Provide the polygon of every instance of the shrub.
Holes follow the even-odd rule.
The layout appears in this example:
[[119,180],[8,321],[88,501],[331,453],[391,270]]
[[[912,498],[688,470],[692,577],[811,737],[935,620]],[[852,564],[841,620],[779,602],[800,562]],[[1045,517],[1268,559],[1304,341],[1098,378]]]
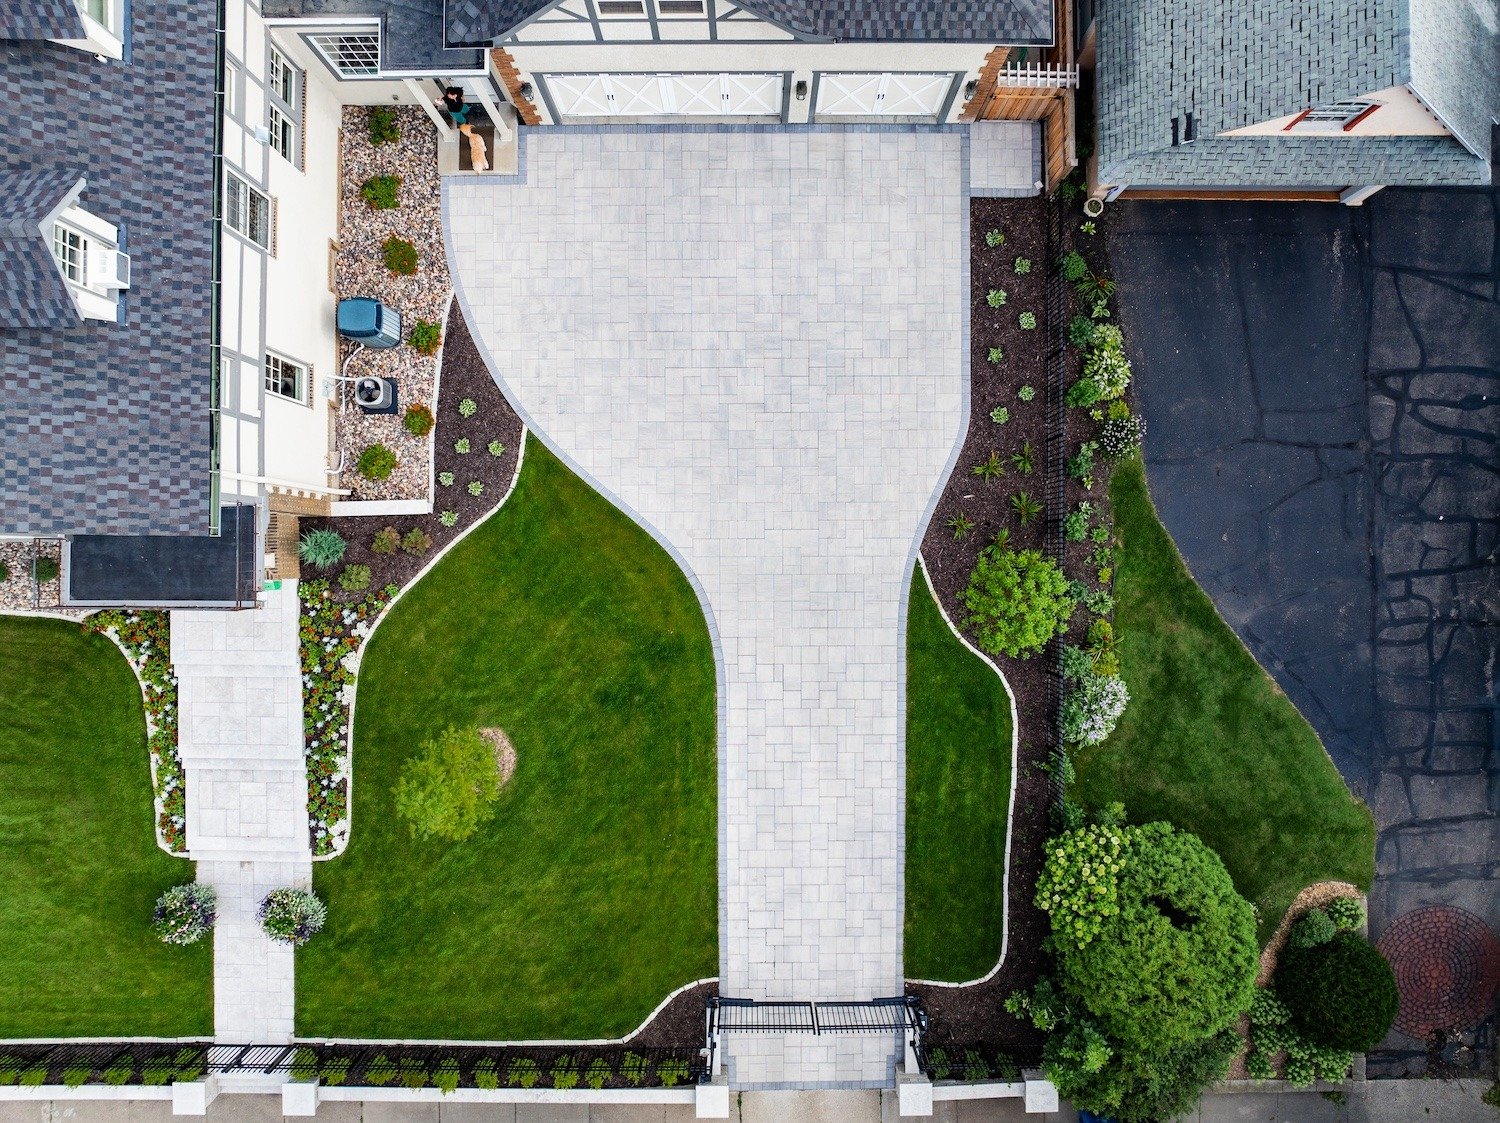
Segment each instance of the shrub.
[[135,1071],[135,1062],[133,1056],[127,1054],[113,1060],[108,1067],[103,1070],[102,1077],[104,1084],[112,1086],[122,1086],[129,1083]]
[[1037,326],[1037,316],[1032,312],[1027,311],[1020,313],[1018,323],[1022,330],[1034,330]]
[[550,1075],[554,1087],[558,1089],[567,1089],[575,1087],[579,1081],[579,1072],[577,1062],[571,1054],[561,1054],[554,1060]]
[[505,450],[503,443],[497,440],[491,440],[487,445],[487,450],[492,456],[497,457],[502,456]]
[[1075,283],[1088,276],[1089,270],[1086,262],[1082,255],[1075,250],[1068,253],[1062,260],[1062,274],[1065,281],[1069,283]]
[[1313,1044],[1339,1050],[1363,1052],[1379,1042],[1391,1028],[1399,999],[1393,972],[1381,953],[1355,933],[1341,932],[1324,944],[1305,948],[1289,946],[1283,953],[1274,978],[1277,995],[1286,1004],[1298,1033]]
[[1324,909],[1339,931],[1351,931],[1359,929],[1364,920],[1364,908],[1357,897],[1339,897],[1329,902]]
[[455,452],[459,454],[468,454],[471,450],[471,444],[469,438],[462,438],[455,442]]
[[601,1089],[613,1074],[611,1066],[603,1057],[595,1059],[590,1065],[584,1078],[585,1083],[591,1088],[596,1090]]
[[398,463],[395,453],[381,443],[375,443],[364,449],[359,456],[357,464],[358,470],[365,478],[375,481],[385,480],[391,475]]
[[384,1053],[380,1053],[368,1064],[365,1074],[365,1082],[373,1086],[382,1087],[391,1082],[396,1076],[396,1066]]
[[1146,426],[1145,419],[1132,415],[1119,418],[1112,418],[1105,422],[1100,435],[1099,444],[1102,450],[1113,459],[1123,459],[1133,455],[1143,442]]
[[400,544],[400,533],[393,527],[388,526],[375,533],[371,548],[374,553],[381,555],[395,554]]
[[142,1069],[142,1083],[147,1086],[163,1086],[170,1083],[175,1073],[175,1067],[170,1058],[162,1055],[149,1058]]
[[1071,477],[1085,482],[1086,487],[1093,476],[1095,463],[1094,458],[1095,446],[1094,442],[1084,442],[1075,456],[1068,458],[1066,465],[1067,474]]
[[1028,274],[1031,270],[1032,264],[1030,260],[1022,257],[1017,257],[1014,264],[1014,270],[1017,275],[1023,275]]
[[440,524],[446,527],[450,528],[456,525],[459,520],[458,514],[454,511],[448,510],[441,512],[439,517]]
[[1003,349],[998,346],[993,346],[988,349],[987,359],[990,364],[997,364],[1003,361]]
[[1084,541],[1087,535],[1091,506],[1085,501],[1079,507],[1065,516],[1064,523],[1064,533],[1067,541],[1078,542]]
[[1040,517],[1043,509],[1041,505],[1026,492],[1022,491],[1013,496],[1011,502],[1014,510],[1022,527],[1026,527]]
[[445,471],[438,474],[438,483],[443,486],[452,486],[456,478],[453,472]]
[[62,1074],[63,1086],[70,1088],[77,1088],[87,1083],[94,1072],[89,1064],[79,1063],[74,1063],[65,1067]]
[[393,274],[410,276],[418,272],[418,254],[416,248],[411,242],[393,235],[387,238],[382,245],[382,254],[385,266]]
[[1115,676],[1089,674],[1076,681],[1066,695],[1061,710],[1061,720],[1064,739],[1071,743],[1094,745],[1104,740],[1113,731],[1129,700],[1128,690],[1123,680]]
[[664,1087],[672,1087],[686,1079],[689,1073],[689,1065],[685,1059],[677,1058],[668,1058],[658,1062],[656,1066],[656,1075]]
[[346,591],[358,591],[368,588],[371,582],[371,570],[367,565],[351,564],[343,569],[339,577],[339,586]]
[[1088,611],[1097,616],[1107,616],[1113,612],[1113,598],[1109,592],[1101,589],[1088,592],[1082,599],[1084,604]]
[[333,1056],[325,1059],[319,1070],[319,1074],[322,1084],[329,1087],[336,1087],[344,1084],[347,1080],[352,1063],[352,1058],[345,1056]]
[[393,209],[399,207],[399,191],[402,181],[400,177],[391,175],[371,176],[365,180],[360,189],[361,196],[372,210]]
[[1313,908],[1304,913],[1293,925],[1288,935],[1288,946],[1299,948],[1309,948],[1328,943],[1337,934],[1338,928],[1327,912],[1318,908]]
[[432,545],[432,537],[419,527],[414,527],[403,536],[400,543],[401,549],[408,554],[417,555],[425,553]]
[[646,1076],[648,1068],[648,1062],[646,1058],[632,1051],[627,1051],[622,1060],[620,1074],[631,1086],[638,1086]]
[[1093,338],[1096,328],[1092,320],[1083,316],[1075,316],[1070,320],[1067,330],[1068,342],[1079,348],[1088,346]]
[[992,308],[998,308],[1004,306],[1007,300],[1008,296],[1005,290],[996,289],[987,291],[986,300],[988,305]]
[[420,754],[407,762],[395,788],[396,810],[407,822],[415,839],[435,837],[452,842],[463,841],[494,816],[494,804],[500,793],[500,775],[492,744],[476,730],[460,730],[451,726],[435,740],[425,741]]
[[422,320],[417,320],[413,325],[408,337],[409,344],[421,354],[429,356],[435,354],[441,343],[441,331],[439,323]]
[[1091,348],[1083,366],[1083,377],[1098,383],[1101,400],[1114,400],[1122,396],[1131,379],[1131,366],[1122,352],[1113,348],[1096,347]]
[[457,410],[460,416],[464,418],[469,418],[473,416],[477,413],[477,405],[472,398],[464,398],[458,404]]
[[946,520],[946,524],[953,532],[955,541],[963,540],[973,531],[975,523],[964,513],[960,512]]
[[1067,594],[1067,581],[1055,562],[1035,550],[1016,552],[994,544],[982,551],[961,599],[969,613],[964,626],[975,629],[980,646],[989,653],[1025,658],[1041,650],[1052,637],[1064,630],[1075,604]]
[[1048,843],[1044,866],[1037,883],[1034,903],[1048,914],[1054,939],[1070,947],[1084,947],[1099,935],[1108,919],[1118,914],[1119,878],[1130,852],[1133,837],[1125,829],[1094,824],[1065,833]]
[[496,1063],[494,1059],[486,1057],[478,1061],[474,1068],[473,1077],[476,1087],[486,1090],[493,1090],[499,1088],[499,1078]]
[[10,573],[9,565],[2,560],[0,560],[0,584],[10,579]]
[[439,1064],[433,1076],[433,1084],[445,1095],[450,1094],[456,1091],[460,1082],[460,1068],[458,1060],[453,1057],[446,1057]]
[[394,109],[387,107],[375,107],[370,110],[368,117],[369,139],[372,146],[380,146],[399,141],[400,135],[399,120]]
[[991,248],[997,247],[1005,243],[1005,235],[997,229],[993,229],[986,232],[984,236],[986,245]]
[[533,1087],[539,1080],[541,1075],[539,1066],[533,1058],[521,1057],[513,1060],[508,1064],[506,1083],[511,1086],[518,1086],[529,1089]]
[[467,486],[467,490],[471,496],[479,497],[483,494],[484,486],[482,482],[477,480],[470,482]]
[[990,416],[991,420],[997,424],[1003,425],[1009,422],[1010,416],[1008,408],[1002,406],[996,408],[991,411]]
[[1075,645],[1063,645],[1061,650],[1060,671],[1065,682],[1077,681],[1085,677],[1092,676],[1095,672],[1093,659],[1090,653]]
[[1065,397],[1065,404],[1072,408],[1083,408],[1091,406],[1100,400],[1103,394],[1103,387],[1094,379],[1086,377],[1081,377],[1070,386]]
[[270,892],[262,901],[258,911],[258,918],[264,932],[272,940],[301,947],[324,926],[327,916],[326,907],[312,891],[296,888],[278,888]]
[[296,1048],[290,1070],[290,1074],[293,1079],[299,1081],[309,1081],[317,1077],[318,1059],[316,1051],[308,1046]]
[[417,438],[425,437],[432,429],[435,423],[434,415],[426,405],[418,403],[408,407],[404,414],[403,421],[404,428],[413,436]]
[[158,898],[152,917],[153,928],[161,942],[177,945],[188,945],[195,942],[212,929],[216,918],[216,892],[211,886],[195,882],[171,887]]
[[1017,393],[1018,398],[1024,402],[1028,402],[1032,401],[1036,393],[1035,388],[1031,385],[1027,384],[1022,386]]
[[419,1089],[425,1087],[429,1081],[429,1075],[426,1067],[420,1059],[413,1057],[402,1057],[399,1062],[397,1074],[397,1079],[402,1086],[409,1089]]
[[344,555],[347,545],[346,540],[333,529],[319,528],[303,533],[298,544],[298,554],[301,561],[317,568],[328,568],[338,563]]
[[39,584],[46,584],[57,579],[60,571],[58,559],[43,556],[35,558],[32,564],[32,574],[35,581]]

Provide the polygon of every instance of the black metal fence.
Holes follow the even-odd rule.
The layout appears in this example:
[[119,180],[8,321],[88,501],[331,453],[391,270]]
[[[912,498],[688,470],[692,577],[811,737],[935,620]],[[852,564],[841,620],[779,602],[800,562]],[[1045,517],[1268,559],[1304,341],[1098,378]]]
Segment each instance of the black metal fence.
[[1038,1068],[1041,1062],[1040,1048],[1016,1048],[1000,1049],[988,1044],[947,1043],[939,1046],[928,1046],[919,1052],[919,1060],[923,1072],[934,1081],[976,1082],[985,1081],[1018,1081],[1022,1079],[1022,1070]]
[[0,1084],[81,1086],[91,1084],[156,1086],[199,1079],[209,1074],[254,1074],[304,1080],[318,1079],[326,1086],[433,1088],[615,1088],[688,1086],[707,1077],[706,1054],[696,1049],[615,1045],[593,1046],[461,1046],[372,1043],[304,1042],[288,1045],[239,1045],[202,1042],[93,1042],[80,1043],[0,1045]]
[[[1046,410],[1047,424],[1046,454],[1047,532],[1049,549],[1060,567],[1064,564],[1066,544],[1064,521],[1067,513],[1066,486],[1067,429],[1065,348],[1067,309],[1067,291],[1062,272],[1062,256],[1067,243],[1066,220],[1062,203],[1055,196],[1048,201],[1044,306]],[[1056,723],[1054,740],[1050,748],[1052,802],[1060,807],[1065,795],[1062,781],[1064,745],[1061,723],[1063,688],[1060,665],[1061,643],[1052,643],[1047,658],[1049,697]]]

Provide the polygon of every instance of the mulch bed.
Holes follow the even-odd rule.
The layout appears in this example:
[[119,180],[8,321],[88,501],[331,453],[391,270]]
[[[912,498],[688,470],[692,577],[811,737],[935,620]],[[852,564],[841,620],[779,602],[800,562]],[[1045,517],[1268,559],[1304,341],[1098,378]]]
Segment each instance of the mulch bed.
[[702,1047],[705,1040],[705,1004],[707,999],[718,994],[718,981],[709,981],[689,988],[674,998],[646,1024],[630,1043],[645,1047]]
[[[327,576],[336,577],[344,565],[359,564],[371,567],[371,588],[408,584],[436,552],[496,506],[513,481],[523,436],[522,422],[495,384],[455,300],[450,313],[442,351],[434,436],[437,473],[452,472],[456,481],[448,487],[437,484],[433,514],[415,516],[368,516],[301,518],[302,532],[321,527],[333,529],[349,541],[344,558]],[[419,526],[432,537],[432,548],[424,554],[376,554],[372,548],[375,534],[388,525],[402,533]],[[360,600],[364,594],[342,591],[335,578],[331,591],[340,600]],[[458,406],[463,399],[472,399],[478,408],[467,420],[459,415]],[[441,525],[440,513],[450,510],[456,512],[459,520],[452,528]],[[468,438],[472,449],[466,455],[455,452],[455,443],[461,438]],[[496,458],[486,448],[493,439],[504,444],[504,453]],[[468,482],[476,480],[483,484],[483,493],[476,498],[467,491]],[[322,575],[304,568],[303,580]]]

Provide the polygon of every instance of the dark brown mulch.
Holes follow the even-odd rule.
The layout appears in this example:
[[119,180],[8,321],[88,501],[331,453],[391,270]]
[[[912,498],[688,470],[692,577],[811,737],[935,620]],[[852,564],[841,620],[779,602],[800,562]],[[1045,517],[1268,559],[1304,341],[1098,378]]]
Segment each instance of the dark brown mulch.
[[701,1047],[706,1039],[705,1004],[707,999],[718,994],[718,981],[710,981],[693,986],[675,997],[631,1039],[631,1044],[646,1047]]
[[[456,301],[451,306],[441,358],[435,433],[435,472],[453,472],[456,481],[450,486],[437,485],[433,514],[416,516],[362,516],[300,519],[302,532],[319,527],[331,528],[347,539],[348,547],[341,563],[325,574],[304,568],[303,579],[331,576],[333,594],[340,599],[359,599],[364,593],[346,593],[338,587],[337,575],[345,565],[359,564],[371,567],[371,588],[408,584],[437,551],[494,508],[506,492],[514,476],[523,434],[522,422],[491,378]],[[375,534],[388,525],[402,533],[419,526],[432,538],[432,548],[425,554],[376,554],[372,548]],[[476,402],[477,412],[467,420],[459,415],[458,404],[466,398]],[[453,528],[442,526],[439,515],[449,509],[460,516]],[[461,438],[468,438],[472,448],[466,455],[455,452],[455,443]],[[486,447],[494,439],[505,445],[502,456],[493,456]],[[469,494],[467,484],[475,479],[484,484],[480,497]]]

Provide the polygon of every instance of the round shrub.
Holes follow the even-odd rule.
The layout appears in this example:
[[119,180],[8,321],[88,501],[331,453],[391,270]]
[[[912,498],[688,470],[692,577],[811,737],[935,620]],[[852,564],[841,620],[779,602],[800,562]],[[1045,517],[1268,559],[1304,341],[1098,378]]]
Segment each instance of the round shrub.
[[366,565],[352,564],[345,567],[339,577],[339,583],[342,588],[348,591],[360,591],[369,587],[371,580],[371,569]]
[[399,191],[401,184],[401,177],[385,175],[383,176],[373,176],[365,180],[360,189],[361,198],[374,210],[393,209],[399,206]]
[[168,944],[185,945],[194,943],[211,930],[216,918],[216,893],[212,887],[197,882],[171,887],[158,898],[152,917],[153,927],[159,939]]
[[1105,400],[1119,399],[1123,394],[1131,379],[1131,367],[1122,352],[1111,348],[1096,348],[1090,350],[1083,368],[1084,377],[1097,382],[1100,388],[1100,397]]
[[1122,459],[1133,455],[1139,448],[1144,438],[1146,427],[1144,419],[1138,416],[1129,415],[1107,420],[1102,429],[1099,440],[1100,447],[1111,458]]
[[413,436],[419,438],[425,437],[432,429],[434,425],[434,418],[432,412],[426,405],[418,403],[408,407],[403,418],[403,427]]
[[419,527],[414,527],[401,538],[401,547],[404,552],[414,555],[425,553],[432,545],[432,537]]
[[258,918],[264,932],[272,940],[301,947],[324,926],[327,916],[326,906],[311,891],[294,888],[278,888],[270,892],[263,900],[258,911]]
[[1359,900],[1353,897],[1342,897],[1332,900],[1324,909],[1339,931],[1349,931],[1358,929],[1364,921],[1364,910]]
[[381,555],[394,554],[399,547],[400,541],[400,534],[395,528],[388,526],[376,532],[372,544],[372,552]]
[[1082,408],[1091,406],[1098,402],[1103,395],[1103,388],[1099,382],[1089,377],[1082,377],[1073,383],[1067,392],[1065,399],[1066,405],[1072,408]]
[[357,466],[359,471],[365,478],[375,481],[385,480],[391,475],[398,463],[395,453],[382,444],[376,443],[365,448],[358,458]]
[[347,547],[346,540],[335,531],[325,528],[306,531],[301,537],[298,544],[298,554],[301,561],[318,568],[328,568],[338,563],[344,555]]
[[399,141],[400,135],[399,119],[394,109],[387,107],[375,107],[370,110],[368,118],[369,139],[372,146],[380,146]]
[[1394,973],[1379,951],[1355,933],[1341,932],[1323,944],[1307,948],[1289,947],[1284,951],[1275,974],[1274,984],[1278,995],[1290,1011],[1293,1025],[1308,1041],[1331,1049],[1364,1052],[1385,1037],[1395,1018],[1399,999]]
[[418,270],[418,254],[415,246],[410,242],[392,235],[382,244],[382,253],[385,265],[390,272],[399,275],[414,275]]
[[435,740],[424,742],[420,754],[407,761],[395,789],[395,804],[398,814],[407,821],[414,838],[436,837],[452,842],[463,841],[494,816],[493,804],[499,798],[501,783],[494,745],[476,730],[450,727]]
[[1072,744],[1094,745],[1106,739],[1114,729],[1130,698],[1124,680],[1114,675],[1088,674],[1078,679],[1068,690],[1061,709],[1063,737]]
[[435,354],[441,343],[441,332],[440,325],[435,322],[419,320],[414,323],[409,335],[408,340],[411,346],[421,354],[429,356]]
[[1329,942],[1337,932],[1337,926],[1323,909],[1315,908],[1308,911],[1293,924],[1288,936],[1288,945],[1297,948],[1306,948],[1315,947]]
[[1014,551],[997,544],[983,549],[961,599],[970,614],[964,625],[974,629],[980,646],[989,653],[1025,658],[1041,650],[1049,640],[1064,630],[1076,604],[1068,594],[1068,583],[1057,564],[1036,550]]
[[49,557],[39,557],[34,560],[32,567],[32,573],[36,583],[45,584],[57,579],[61,570],[57,559]]

